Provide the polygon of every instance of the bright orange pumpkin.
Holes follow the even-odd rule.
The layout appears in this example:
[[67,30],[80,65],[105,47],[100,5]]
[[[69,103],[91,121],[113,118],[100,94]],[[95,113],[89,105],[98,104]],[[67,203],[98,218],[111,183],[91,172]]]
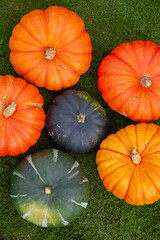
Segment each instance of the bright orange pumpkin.
[[78,82],[80,75],[86,72],[90,66],[92,56],[91,55],[92,48],[90,36],[86,31],[84,22],[76,13],[63,7],[53,6],[43,10],[34,10],[22,17],[21,21],[14,28],[10,39],[9,46],[11,51],[10,56],[10,60],[16,72],[30,82],[40,87],[45,87],[48,89],[57,91],[74,85]]
[[25,80],[7,75],[8,76],[0,76],[0,156],[11,155],[17,155],[22,153],[26,151],[37,142],[41,134],[41,131],[44,126],[45,120],[45,114],[43,110],[43,98],[40,94],[37,87],[27,83]]
[[160,47],[156,43],[149,41],[144,41],[138,40],[130,43],[124,43],[114,49],[111,54],[104,58],[101,63],[98,72],[99,77],[98,82],[98,87],[101,93],[103,98],[108,104],[110,108],[127,117],[135,121],[146,122],[160,118],[160,60]]
[[103,183],[107,190],[112,192],[115,196],[121,199],[125,199],[126,202],[130,204],[137,205],[150,204],[160,199],[160,128],[158,125],[151,123],[140,123],[136,125],[130,125],[119,131],[115,134],[110,135],[104,140],[101,142],[100,149],[97,153],[96,160],[98,167],[98,171],[101,179]]

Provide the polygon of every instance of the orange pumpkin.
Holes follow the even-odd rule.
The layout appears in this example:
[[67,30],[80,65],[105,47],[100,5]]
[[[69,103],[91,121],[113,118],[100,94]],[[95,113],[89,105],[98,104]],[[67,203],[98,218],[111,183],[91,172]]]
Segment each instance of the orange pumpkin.
[[103,98],[108,104],[110,108],[127,117],[135,121],[146,122],[160,118],[160,63],[160,47],[156,43],[149,41],[142,41],[138,40],[130,43],[124,43],[114,49],[111,54],[104,58],[101,63],[98,72],[99,77],[98,82],[98,87],[101,93]]
[[53,6],[43,10],[34,10],[22,17],[21,21],[15,26],[10,39],[9,46],[11,51],[10,56],[10,60],[16,72],[30,82],[40,87],[45,87],[48,89],[57,91],[74,85],[78,82],[80,75],[86,72],[90,66],[92,56],[91,55],[92,48],[89,34],[86,32],[84,22],[76,13],[63,7]]
[[115,196],[121,199],[125,199],[126,202],[130,204],[137,205],[150,204],[160,199],[160,128],[158,125],[151,123],[140,123],[136,125],[130,125],[119,131],[115,134],[110,135],[104,140],[101,142],[100,149],[97,153],[96,160],[98,167],[98,171],[101,179],[103,183],[107,190],[112,192]]
[[0,76],[0,156],[11,155],[17,155],[22,153],[28,150],[31,146],[35,144],[41,135],[41,131],[44,126],[45,120],[45,114],[43,110],[43,98],[40,94],[37,87],[27,83],[24,79],[16,78],[9,76]]

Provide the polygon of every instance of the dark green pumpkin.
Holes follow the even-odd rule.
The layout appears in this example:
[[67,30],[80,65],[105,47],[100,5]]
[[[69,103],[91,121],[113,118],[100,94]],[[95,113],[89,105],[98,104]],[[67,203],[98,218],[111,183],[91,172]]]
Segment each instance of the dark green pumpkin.
[[63,226],[67,225],[78,217],[87,206],[89,198],[89,184],[88,180],[84,175],[79,167],[79,163],[66,153],[53,149],[43,150],[28,156],[21,162],[13,173],[11,184],[11,196],[14,206],[24,220],[25,219],[32,223],[42,227],[59,226]]
[[46,128],[48,133],[55,143],[64,149],[74,152],[87,152],[99,145],[103,138],[105,138],[107,134],[108,120],[104,108],[94,99],[87,93],[73,90],[67,90],[60,95],[56,97],[51,105],[48,110],[46,118]]

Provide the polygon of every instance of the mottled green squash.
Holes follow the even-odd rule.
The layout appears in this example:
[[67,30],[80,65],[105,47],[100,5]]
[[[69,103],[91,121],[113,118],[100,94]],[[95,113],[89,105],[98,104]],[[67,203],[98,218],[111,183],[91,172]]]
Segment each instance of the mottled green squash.
[[79,167],[79,163],[66,153],[55,149],[51,149],[47,150],[43,150],[28,156],[21,162],[13,173],[11,184],[11,196],[14,206],[24,220],[25,219],[32,223],[42,227],[61,226],[67,225],[78,217],[87,206],[89,198],[89,184],[88,180],[84,175]]

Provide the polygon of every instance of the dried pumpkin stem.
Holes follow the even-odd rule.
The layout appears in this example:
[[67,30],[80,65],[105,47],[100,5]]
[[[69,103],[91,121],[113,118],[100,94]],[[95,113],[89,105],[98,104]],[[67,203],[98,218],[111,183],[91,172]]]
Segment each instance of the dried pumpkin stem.
[[3,114],[5,118],[6,118],[10,117],[15,111],[16,109],[16,105],[13,101],[11,104],[6,107],[3,111]]
[[46,49],[45,54],[45,58],[49,60],[52,60],[54,57],[56,53],[56,50],[52,47],[50,47]]
[[149,78],[151,77],[146,76],[142,76],[140,79],[140,84],[144,87],[150,87],[152,83],[151,79]]
[[47,194],[51,194],[52,191],[50,187],[46,186],[48,187],[45,187],[45,193]]
[[133,162],[133,163],[138,164],[141,162],[141,157],[139,153],[134,149],[133,148],[131,154],[131,158]]
[[80,123],[84,123],[85,121],[85,114],[79,113],[81,114],[77,115],[77,121]]

